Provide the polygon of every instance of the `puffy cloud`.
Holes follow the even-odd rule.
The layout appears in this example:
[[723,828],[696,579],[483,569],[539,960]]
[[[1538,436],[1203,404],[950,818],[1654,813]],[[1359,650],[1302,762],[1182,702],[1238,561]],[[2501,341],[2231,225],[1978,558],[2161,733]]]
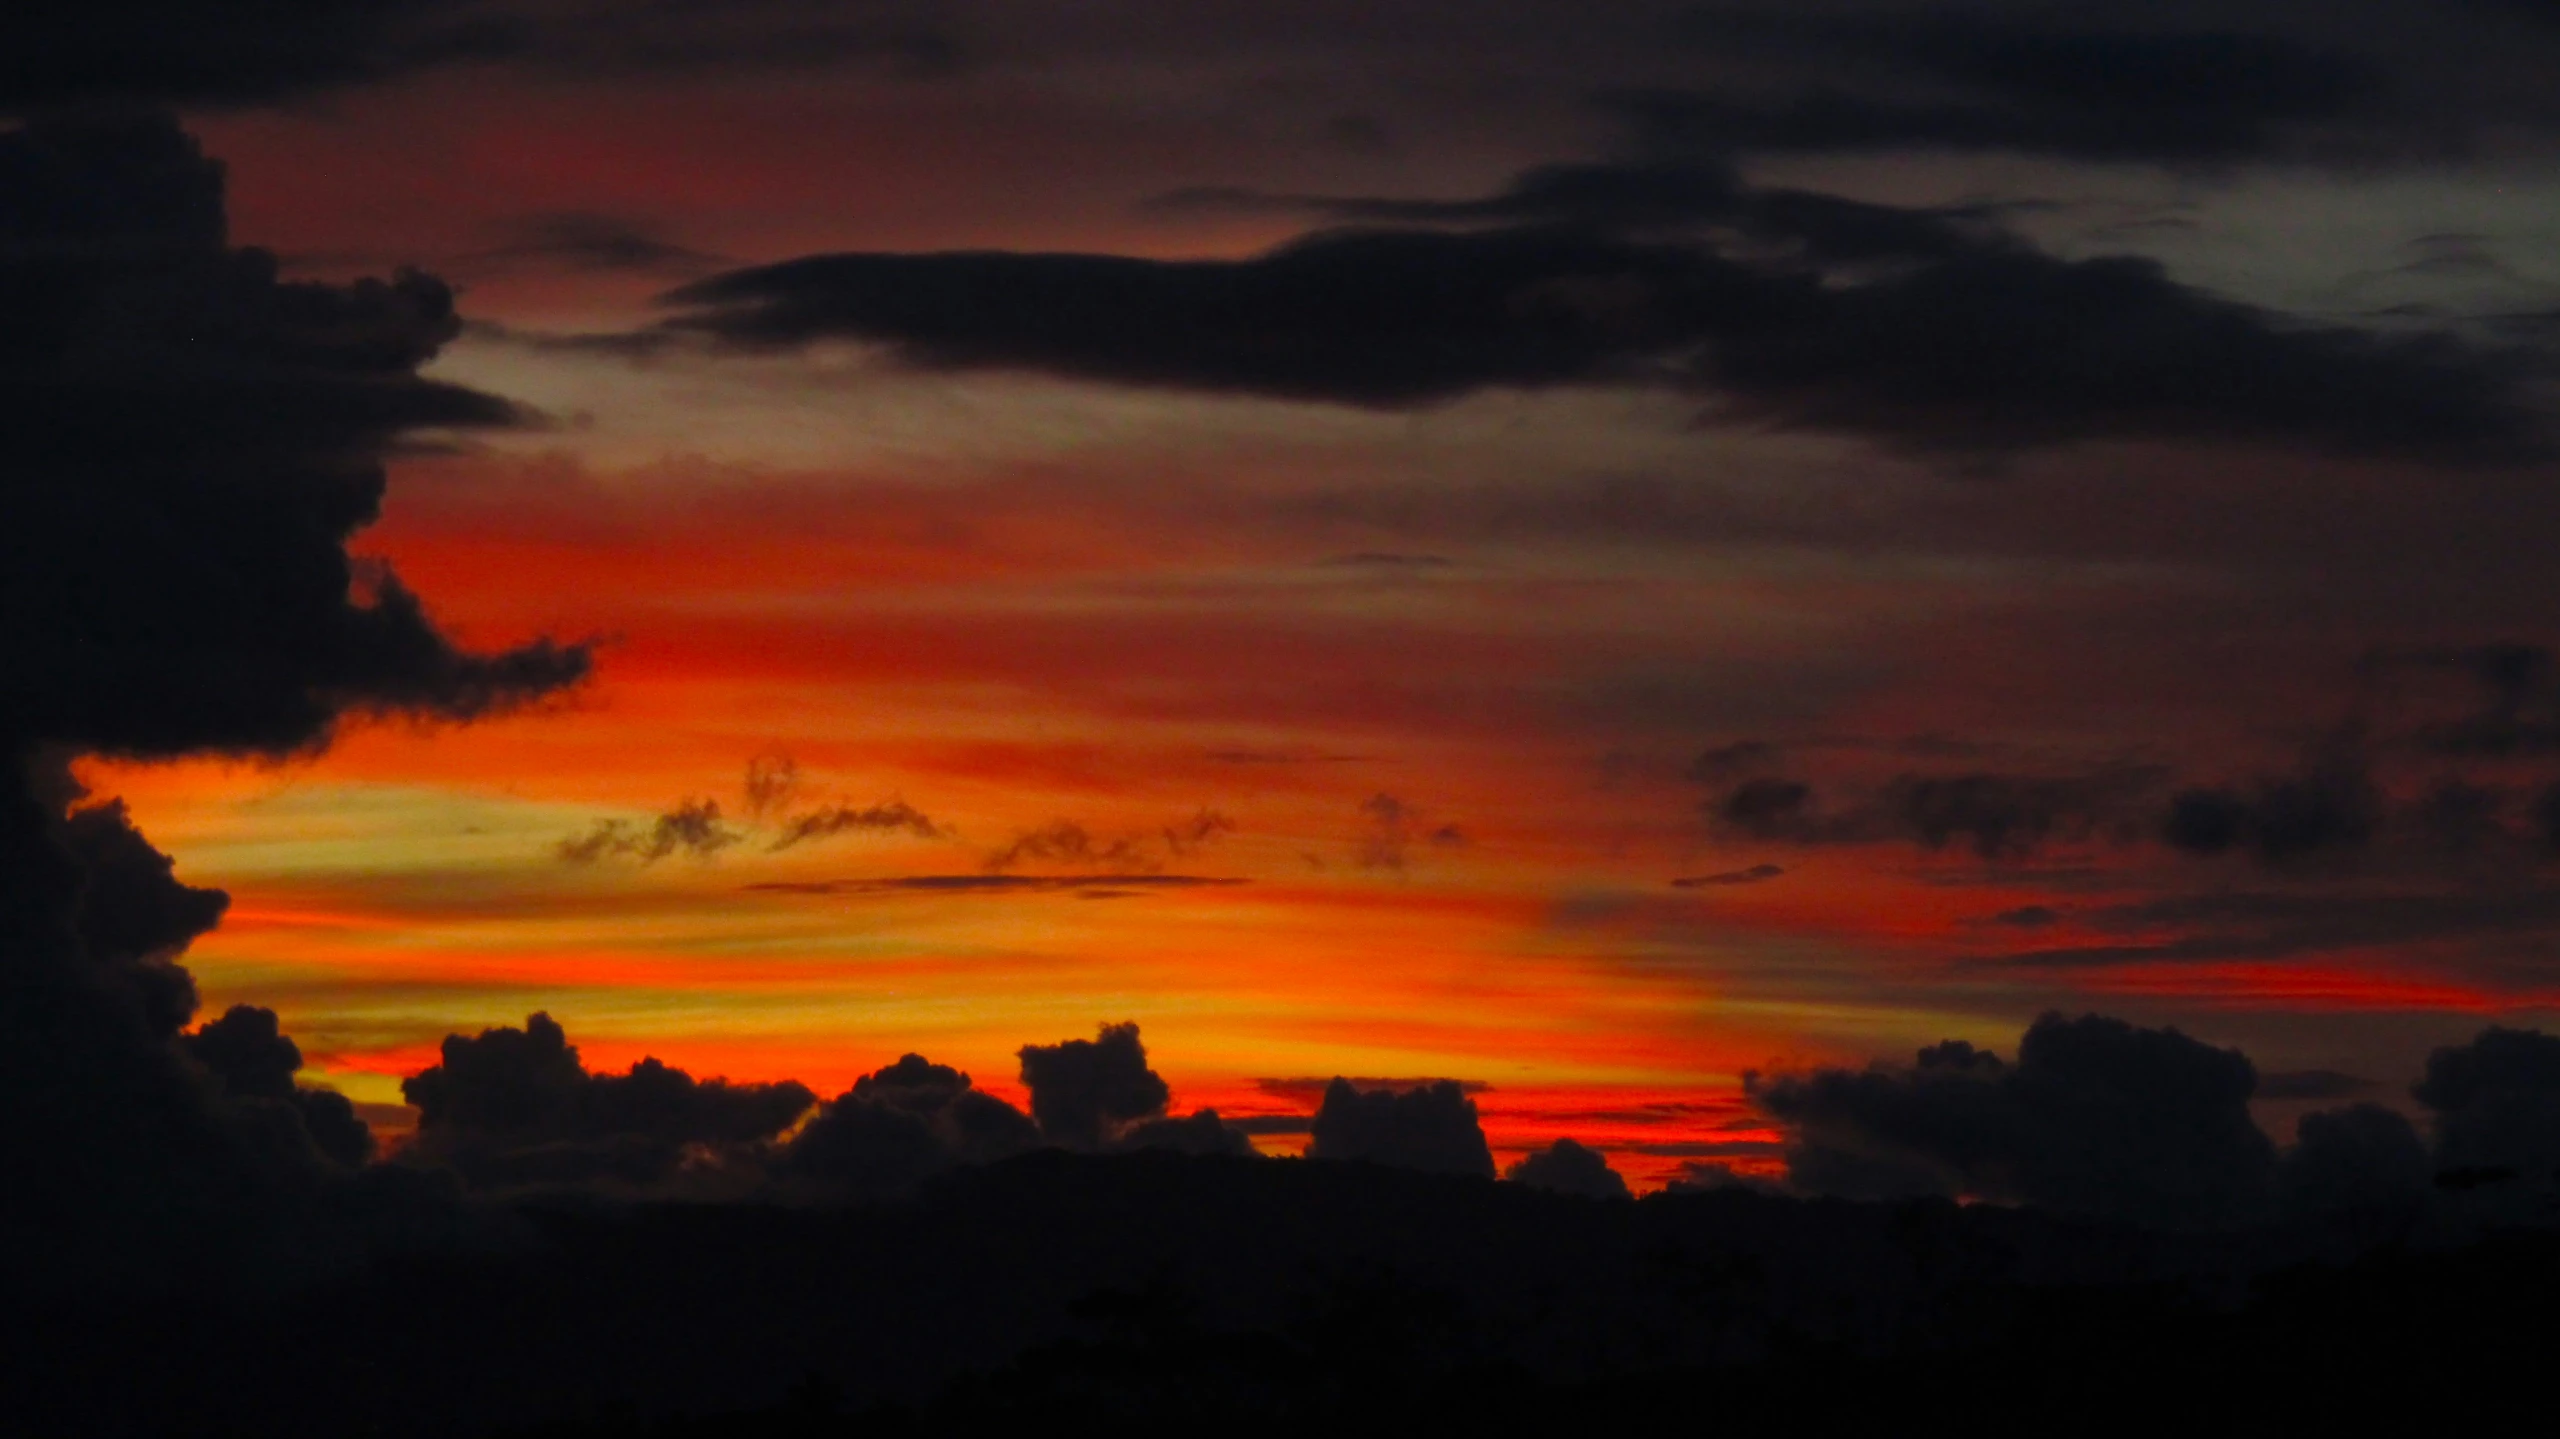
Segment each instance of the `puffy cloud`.
[[1030,1045],[1019,1050],[1021,1082],[1030,1090],[1031,1112],[1048,1141],[1074,1148],[1096,1148],[1137,1122],[1161,1118],[1171,1098],[1169,1087],[1148,1065],[1136,1024],[1104,1024],[1094,1040],[1070,1040],[1048,1046]]
[[1632,1197],[1624,1179],[1608,1163],[1605,1156],[1569,1138],[1559,1138],[1549,1148],[1531,1153],[1504,1170],[1503,1179],[1534,1188],[1603,1199]]
[[911,1054],[855,1083],[851,1090],[831,1101],[791,1142],[786,1162],[793,1173],[843,1185],[856,1194],[875,1195],[903,1193],[954,1164],[990,1162],[1032,1149],[1041,1141],[1034,1122],[1008,1103],[973,1088],[969,1075]]
[[1475,1105],[1457,1082],[1444,1080],[1409,1088],[1363,1090],[1338,1077],[1328,1085],[1312,1128],[1307,1154],[1312,1159],[1363,1160],[1395,1167],[1493,1178],[1495,1169]]
[[[349,713],[464,720],[543,698],[586,673],[587,651],[546,642],[491,656],[456,648],[387,567],[356,565],[345,545],[379,513],[386,451],[408,433],[508,421],[508,406],[417,372],[458,329],[449,289],[417,273],[344,285],[283,283],[272,256],[228,245],[221,171],[167,118],[31,125],[0,134],[0,1161],[14,1177],[0,1198],[0,1232],[45,1236],[44,1249],[10,1256],[96,1284],[163,1277],[178,1265],[238,1262],[318,1219],[328,1154],[354,1156],[360,1129],[340,1100],[273,1096],[274,1054],[258,1097],[234,1095],[180,1048],[196,995],[179,955],[221,916],[223,896],[182,884],[115,804],[79,809],[66,762],[73,755],[293,754],[321,746]],[[61,6],[14,9],[0,31],[69,23]],[[24,75],[27,49],[0,45],[0,73]],[[120,38],[147,57],[163,36]]]
[[713,1151],[749,1146],[775,1137],[811,1108],[816,1097],[798,1083],[733,1084],[721,1079],[700,1081],[653,1058],[642,1059],[623,1075],[589,1074],[561,1027],[546,1014],[535,1013],[523,1029],[504,1027],[444,1039],[440,1063],[402,1081],[403,1096],[420,1110],[417,1137],[403,1153],[404,1161],[448,1166],[474,1184],[555,1183],[611,1178],[643,1183],[673,1173],[692,1147]]
[[2414,1213],[2427,1203],[2431,1193],[2431,1166],[2425,1145],[2406,1116],[2380,1105],[2367,1103],[2303,1116],[2295,1146],[2285,1153],[2277,1170],[2278,1198],[2285,1211],[2296,1215]]
[[2244,1054],[2202,1044],[2173,1029],[2145,1029],[2094,1014],[2073,1020],[2049,1013],[2026,1031],[2014,1066],[1958,1040],[1922,1050],[1913,1069],[1826,1069],[1753,1079],[1747,1088],[1756,1106],[1787,1130],[1789,1179],[1804,1191],[1865,1198],[1963,1194],[2170,1227],[2210,1226],[2249,1219],[2266,1199],[2275,1153],[2248,1113],[2256,1072]]
[[2464,1045],[2440,1048],[2430,1056],[2423,1076],[2410,1093],[2434,1113],[2434,1159],[2441,1173],[2466,1176],[2483,1186],[2511,1190],[2522,1196],[2545,1196],[2560,1188],[2560,1039],[2538,1031],[2491,1027]]
[[375,1149],[372,1133],[345,1096],[332,1091],[299,1087],[294,1079],[303,1062],[298,1046],[281,1032],[277,1016],[270,1010],[240,1004],[181,1039],[181,1048],[217,1081],[223,1093],[233,1099],[268,1103],[290,1109],[317,1152],[338,1165],[352,1167],[370,1160]]

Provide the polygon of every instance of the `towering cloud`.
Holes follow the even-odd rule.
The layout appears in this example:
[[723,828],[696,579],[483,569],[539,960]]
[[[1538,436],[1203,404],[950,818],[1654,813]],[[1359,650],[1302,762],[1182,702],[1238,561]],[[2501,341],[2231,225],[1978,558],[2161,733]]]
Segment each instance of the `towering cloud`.
[[1363,1160],[1395,1167],[1493,1178],[1494,1166],[1475,1105],[1457,1082],[1445,1080],[1404,1089],[1361,1090],[1344,1078],[1335,1078],[1327,1088],[1314,1122],[1307,1156],[1314,1159]]
[[325,1172],[319,1152],[355,1153],[347,1116],[281,1092],[282,1051],[230,1069],[248,1022],[227,1018],[195,1041],[201,1065],[176,1042],[197,1001],[179,954],[220,917],[225,897],[182,885],[115,805],[79,809],[66,761],[77,755],[289,754],[323,745],[344,714],[469,719],[537,699],[583,676],[587,652],[546,642],[491,656],[457,648],[389,569],[351,560],[346,541],[379,512],[387,447],[414,430],[505,422],[507,406],[416,372],[458,328],[449,290],[422,274],[338,286],[281,282],[271,256],[227,245],[221,172],[167,119],[31,127],[0,133],[0,1163],[14,1178],[0,1195],[0,1232],[44,1241],[8,1245],[0,1263],[26,1273],[87,1264],[86,1279],[142,1278],[178,1262],[206,1262],[293,1222]]
[[1096,1147],[1134,1123],[1162,1117],[1171,1097],[1168,1085],[1149,1067],[1136,1024],[1104,1024],[1094,1041],[1070,1040],[1053,1045],[1031,1045],[1020,1049],[1021,1080],[1030,1089],[1032,1114],[1048,1141],[1072,1147]]

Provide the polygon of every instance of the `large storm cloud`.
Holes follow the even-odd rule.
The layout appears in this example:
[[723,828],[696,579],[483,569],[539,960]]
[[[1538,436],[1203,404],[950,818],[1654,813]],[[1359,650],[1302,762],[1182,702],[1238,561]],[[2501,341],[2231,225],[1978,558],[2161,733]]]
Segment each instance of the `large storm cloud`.
[[356,1140],[333,1105],[294,1099],[283,1054],[237,1064],[245,1022],[235,1013],[180,1049],[197,997],[179,955],[221,917],[223,896],[183,885],[116,805],[82,807],[67,764],[78,755],[294,754],[322,746],[350,713],[465,720],[533,701],[583,677],[587,652],[545,641],[494,655],[458,648],[389,569],[352,560],[346,543],[380,511],[386,452],[413,431],[506,422],[507,405],[417,373],[459,326],[449,289],[419,273],[336,286],[282,281],[272,256],[228,245],[221,170],[166,118],[27,126],[0,134],[0,992],[0,1144],[13,1179],[0,1199],[8,1233],[46,1239],[8,1246],[4,1263],[30,1271],[91,1261],[90,1278],[140,1277],[170,1263],[202,1261],[283,1224]]

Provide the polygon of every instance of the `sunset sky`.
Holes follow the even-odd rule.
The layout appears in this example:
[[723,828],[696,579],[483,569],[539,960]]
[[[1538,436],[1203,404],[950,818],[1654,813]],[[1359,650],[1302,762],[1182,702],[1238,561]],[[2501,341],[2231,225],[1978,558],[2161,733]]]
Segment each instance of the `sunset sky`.
[[1017,1098],[1015,1050],[1134,1020],[1182,1108],[1303,1117],[1327,1076],[1468,1080],[1499,1158],[1570,1134],[1651,1188],[1698,1160],[1776,1166],[1744,1073],[1895,1057],[1948,1037],[2005,1049],[2039,1012],[2098,1010],[2248,1051],[2267,1128],[2346,1095],[2398,1105],[2432,1047],[2560,1015],[2560,475],[2549,425],[2560,314],[2560,13],[2547,3],[2153,5],[1618,3],[699,3],[407,2],[356,60],[284,80],[161,87],[228,180],[231,237],[314,279],[426,270],[456,284],[467,326],[427,374],[511,402],[516,422],[420,438],[395,460],[384,518],[358,539],[470,645],[598,639],[594,676],[561,697],[465,726],[351,719],[325,750],[288,760],[84,760],[80,774],[232,909],[187,955],[210,1014],[239,1002],[275,1009],[322,1083],[385,1106],[447,1036],[550,1012],[597,1069],[652,1055],[701,1075],[802,1080],[825,1096],[912,1050]]

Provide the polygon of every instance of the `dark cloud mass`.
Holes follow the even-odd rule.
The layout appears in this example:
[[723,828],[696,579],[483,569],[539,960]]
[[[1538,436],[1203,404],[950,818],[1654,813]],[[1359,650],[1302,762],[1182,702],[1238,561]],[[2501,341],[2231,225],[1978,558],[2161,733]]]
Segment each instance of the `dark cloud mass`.
[[2442,1048],[2430,1055],[2424,1075],[2410,1093],[2435,1113],[2435,1163],[2443,1174],[2469,1177],[2503,1207],[2535,1216],[2560,1189],[2560,1039],[2535,1031],[2491,1027],[2465,1045]]
[[1031,1150],[1042,1141],[1035,1122],[1008,1103],[973,1088],[970,1075],[911,1054],[855,1083],[853,1088],[830,1102],[791,1142],[786,1162],[792,1173],[845,1186],[858,1195],[903,1193],[955,1164],[991,1162]]
[[[33,125],[0,133],[0,766],[0,1140],[13,1181],[0,1198],[0,1233],[46,1237],[40,1249],[11,1244],[0,1260],[18,1278],[65,1272],[93,1286],[166,1278],[184,1268],[244,1263],[318,1220],[328,1160],[361,1158],[362,1129],[343,1100],[291,1089],[282,1040],[254,1059],[267,1022],[234,1013],[181,1046],[197,997],[179,955],[221,916],[224,896],[182,884],[115,804],[80,809],[66,763],[76,755],[291,754],[320,746],[347,713],[465,720],[539,699],[585,674],[587,651],[544,642],[495,656],[458,649],[388,569],[351,562],[347,539],[379,513],[385,452],[409,432],[508,421],[506,405],[416,373],[457,330],[450,291],[423,274],[337,285],[282,283],[271,256],[227,245],[222,173],[166,118]],[[10,13],[20,27],[87,23],[55,5]]]
[[[1665,385],[1697,393],[1719,413],[1745,422],[1856,433],[1915,448],[1986,451],[2120,436],[2287,442],[2453,459],[2531,452],[2539,443],[2515,363],[2444,338],[2394,338],[2291,321],[2175,283],[2157,263],[2133,257],[2062,260],[1953,217],[1791,191],[1737,192],[1715,174],[1574,167],[1534,173],[1509,192],[1477,203],[1313,202],[1367,216],[1494,228],[1335,230],[1242,261],[1152,261],[1090,254],[829,254],[717,276],[673,292],[665,330],[752,350],[789,349],[828,339],[875,341],[922,368],[1024,370],[1129,384],[1380,407],[1424,406],[1487,388],[1607,383]],[[1758,242],[1792,245],[1794,255],[1740,259],[1703,240],[1629,237],[1627,229],[1694,218],[1738,221]],[[1826,275],[1823,264],[1887,259],[1902,263],[1852,281]]]
[[1392,1167],[1493,1178],[1494,1166],[1473,1100],[1452,1080],[1396,1089],[1361,1089],[1345,1078],[1335,1078],[1325,1089],[1306,1153],[1312,1159],[1366,1161]]
[[1569,1138],[1560,1138],[1547,1148],[1531,1153],[1504,1170],[1503,1179],[1532,1188],[1602,1199],[1632,1197],[1624,1180],[1608,1163],[1605,1156]]
[[2048,1013],[2025,1033],[2014,1066],[1958,1040],[1923,1050],[1914,1069],[1824,1070],[1756,1078],[1748,1088],[1754,1103],[1789,1132],[1787,1159],[1792,1182],[1808,1191],[1874,1198],[1927,1194],[1966,1194],[2169,1227],[2213,1226],[2247,1219],[2266,1201],[2276,1154],[2248,1114],[2256,1073],[2245,1055],[2205,1045],[2172,1029],[2152,1030],[2093,1015],[2074,1020]]
[[616,1179],[640,1184],[665,1177],[689,1157],[688,1151],[754,1145],[777,1135],[815,1105],[815,1096],[798,1083],[735,1084],[719,1079],[700,1081],[651,1057],[621,1075],[589,1073],[558,1023],[538,1012],[522,1028],[496,1027],[473,1037],[451,1035],[442,1043],[441,1062],[403,1081],[402,1094],[419,1112],[417,1136],[402,1154],[410,1162],[450,1167],[474,1184],[500,1186]]
[[1104,1024],[1094,1040],[1069,1040],[1051,1045],[1029,1045],[1020,1049],[1021,1081],[1030,1091],[1031,1111],[1043,1136],[1055,1144],[1094,1149],[1136,1123],[1162,1117],[1172,1095],[1167,1084],[1149,1067],[1136,1024]]

